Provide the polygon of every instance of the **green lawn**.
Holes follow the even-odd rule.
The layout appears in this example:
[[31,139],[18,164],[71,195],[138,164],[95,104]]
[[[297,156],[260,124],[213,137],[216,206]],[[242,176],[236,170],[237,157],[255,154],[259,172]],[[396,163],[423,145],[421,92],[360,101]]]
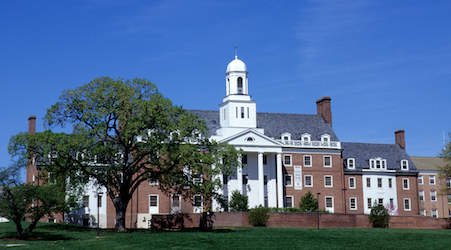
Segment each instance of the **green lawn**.
[[[12,244],[26,244],[22,246],[13,247],[16,249],[85,249],[210,249],[326,249],[451,249],[451,230],[426,230],[404,229],[368,229],[350,228],[328,229],[276,228],[248,228],[244,227],[224,228],[216,228],[210,231],[189,230],[183,231],[134,231],[126,233],[117,233],[105,231],[101,231],[102,238],[96,239],[96,230],[61,224],[45,224],[39,224],[31,236],[32,240],[22,241],[0,241],[0,247]],[[13,223],[0,223],[0,239],[15,237],[15,228]]]

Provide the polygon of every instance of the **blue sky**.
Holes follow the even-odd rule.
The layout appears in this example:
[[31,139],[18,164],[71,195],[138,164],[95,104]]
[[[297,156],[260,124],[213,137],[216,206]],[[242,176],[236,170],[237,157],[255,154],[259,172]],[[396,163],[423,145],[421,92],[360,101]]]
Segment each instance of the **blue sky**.
[[316,99],[326,96],[331,96],[333,127],[339,139],[346,142],[394,143],[394,130],[405,129],[407,154],[414,156],[435,156],[443,146],[443,132],[451,131],[450,101],[451,83],[451,1],[233,1],[196,0],[190,1],[117,1],[95,0],[65,1],[16,1],[0,2],[0,78],[1,82],[0,101],[1,109],[0,166],[10,165],[7,146],[11,136],[27,129],[29,115],[37,115],[37,131],[43,131],[42,118],[49,107],[57,101],[63,90],[78,87],[98,77],[146,78],[156,84],[161,92],[176,104],[188,109],[217,110],[225,94],[225,72],[227,64],[235,58],[234,46],[238,45],[238,57],[246,63],[249,73],[250,92],[259,112],[316,114]]

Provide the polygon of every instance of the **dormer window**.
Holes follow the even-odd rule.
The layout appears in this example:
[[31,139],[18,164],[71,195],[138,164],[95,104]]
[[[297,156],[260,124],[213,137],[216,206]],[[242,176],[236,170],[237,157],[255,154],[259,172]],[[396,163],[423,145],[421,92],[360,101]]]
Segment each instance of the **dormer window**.
[[247,136],[246,141],[251,142],[255,141],[256,140],[252,137],[248,137]]
[[408,161],[406,160],[402,160],[401,163],[401,169],[405,171],[409,170]]
[[330,135],[326,134],[325,134],[321,136],[321,141],[323,146],[328,146],[330,141]]
[[291,140],[291,134],[287,132],[286,132],[281,135],[282,139],[282,140],[287,141]]
[[386,170],[386,160],[379,157],[379,158],[370,159],[370,169],[373,170]]
[[353,158],[348,158],[347,161],[347,168],[350,169],[355,169],[355,159]]

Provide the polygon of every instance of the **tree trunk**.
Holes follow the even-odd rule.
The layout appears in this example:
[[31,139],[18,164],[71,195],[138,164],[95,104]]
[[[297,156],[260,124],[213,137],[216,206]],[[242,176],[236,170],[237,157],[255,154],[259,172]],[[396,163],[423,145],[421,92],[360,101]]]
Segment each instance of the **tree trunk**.
[[116,232],[126,232],[127,230],[125,226],[125,215],[126,211],[127,203],[123,202],[119,197],[116,197],[114,201],[114,203],[116,211],[116,219],[115,228]]

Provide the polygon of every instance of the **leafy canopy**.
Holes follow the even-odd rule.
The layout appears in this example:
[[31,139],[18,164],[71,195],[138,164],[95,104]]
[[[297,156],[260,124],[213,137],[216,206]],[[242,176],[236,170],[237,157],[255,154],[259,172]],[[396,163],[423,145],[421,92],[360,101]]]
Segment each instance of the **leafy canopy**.
[[44,121],[45,128],[72,126],[73,130],[72,134],[56,133],[50,130],[34,135],[19,134],[16,139],[19,143],[9,146],[23,149],[23,158],[27,149],[32,152],[41,168],[58,176],[67,176],[71,186],[82,188],[87,178],[91,178],[99,185],[104,186],[116,209],[116,230],[125,231],[125,211],[131,198],[141,183],[147,181],[158,181],[160,189],[167,193],[176,193],[187,199],[192,199],[194,194],[203,194],[205,204],[211,204],[211,198],[221,198],[216,191],[221,187],[220,179],[214,177],[221,173],[231,175],[231,169],[239,164],[238,159],[239,152],[229,145],[209,140],[207,136],[208,129],[204,121],[173,104],[159,92],[154,84],[144,79],[124,80],[120,78],[116,80],[103,76],[73,90],[65,90],[57,103],[48,109]]

